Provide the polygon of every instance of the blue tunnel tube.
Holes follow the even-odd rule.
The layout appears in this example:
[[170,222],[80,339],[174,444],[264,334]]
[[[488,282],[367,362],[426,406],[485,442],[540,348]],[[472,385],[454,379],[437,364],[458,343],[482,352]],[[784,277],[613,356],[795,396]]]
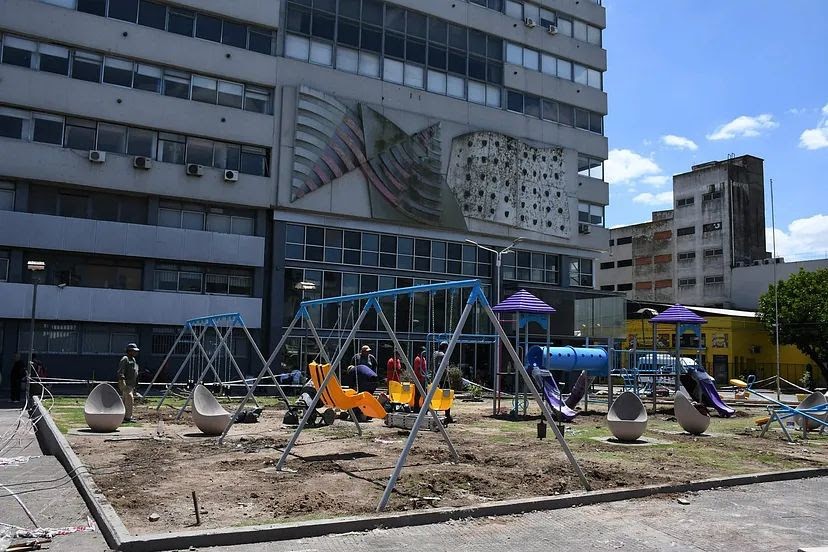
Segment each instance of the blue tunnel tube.
[[578,371],[585,370],[592,376],[606,375],[608,364],[607,352],[600,348],[578,348],[569,346],[553,347],[530,346],[526,358],[526,365],[530,370],[533,365],[552,371]]

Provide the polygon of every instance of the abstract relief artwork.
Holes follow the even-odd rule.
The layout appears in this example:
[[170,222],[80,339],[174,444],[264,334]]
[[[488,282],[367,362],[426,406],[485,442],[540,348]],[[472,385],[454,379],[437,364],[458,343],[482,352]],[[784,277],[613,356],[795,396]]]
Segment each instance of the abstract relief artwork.
[[491,132],[475,132],[454,138],[452,142],[451,157],[448,170],[447,182],[460,205],[462,214],[467,217],[481,219],[561,237],[569,237],[570,217],[564,181],[563,148],[538,148],[503,134]]
[[362,173],[370,186],[401,213],[422,222],[438,222],[442,209],[441,195],[444,181],[441,170],[440,124],[432,125],[411,135],[407,134],[387,118],[365,105],[350,106],[330,95],[304,87],[299,92],[291,198],[292,202],[348,173],[358,170]]

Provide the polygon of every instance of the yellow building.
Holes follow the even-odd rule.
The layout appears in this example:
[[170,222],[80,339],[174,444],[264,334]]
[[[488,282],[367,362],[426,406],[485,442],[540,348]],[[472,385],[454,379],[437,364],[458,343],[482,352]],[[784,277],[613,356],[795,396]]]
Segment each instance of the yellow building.
[[[773,339],[759,322],[754,312],[704,307],[686,307],[707,320],[701,329],[702,363],[706,370],[721,384],[735,377],[743,378],[753,373],[759,380],[776,375],[776,354]],[[780,346],[780,373],[783,378],[798,385],[807,364],[812,364],[814,377],[820,380],[819,371],[813,361],[794,346]],[[627,348],[635,335],[639,349],[650,349],[653,336],[653,327],[646,318],[627,320]],[[675,325],[657,325],[658,349],[675,351]],[[682,356],[696,357],[696,347],[692,331],[684,334],[682,344],[689,347],[682,349]]]

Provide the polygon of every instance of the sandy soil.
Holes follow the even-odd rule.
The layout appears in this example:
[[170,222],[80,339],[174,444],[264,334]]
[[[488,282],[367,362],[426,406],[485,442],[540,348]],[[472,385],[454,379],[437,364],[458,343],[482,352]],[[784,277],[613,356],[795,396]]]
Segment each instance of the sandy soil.
[[[408,434],[385,426],[379,421],[363,424],[364,434],[358,438],[350,421],[337,420],[333,426],[304,431],[287,464],[288,471],[276,472],[273,467],[293,430],[282,425],[283,410],[268,409],[258,424],[236,424],[224,445],[199,434],[186,414],[179,424],[170,422],[174,410],[164,409],[164,438],[157,437],[157,412],[140,406],[135,409],[143,431],[115,437],[69,434],[70,443],[90,468],[96,482],[134,534],[178,530],[195,526],[191,490],[197,493],[202,512],[202,527],[226,527],[290,520],[324,518],[373,512]],[[447,447],[438,433],[420,432],[389,504],[389,510],[468,505],[494,500],[565,493],[582,488],[550,429],[546,440],[537,440],[535,421],[514,422],[491,418],[491,403],[458,403],[452,411],[458,422],[448,429],[461,463],[452,465]],[[647,435],[663,444],[656,446],[622,446],[599,442],[595,438],[609,435],[601,411],[581,416],[566,427],[567,441],[594,489],[637,486],[708,478],[713,476],[828,465],[828,436],[789,445],[777,436],[760,439],[748,414],[728,420],[714,418],[709,437],[682,436],[668,409],[652,417]],[[150,513],[160,514],[158,522],[147,521]]]

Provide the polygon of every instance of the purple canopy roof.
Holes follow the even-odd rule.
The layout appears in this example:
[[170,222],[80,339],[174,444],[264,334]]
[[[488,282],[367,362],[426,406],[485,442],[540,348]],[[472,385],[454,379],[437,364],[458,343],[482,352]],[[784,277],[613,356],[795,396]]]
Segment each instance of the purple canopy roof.
[[527,313],[548,314],[556,312],[555,309],[522,288],[505,300],[501,302],[492,309],[496,312],[514,312]]
[[707,321],[680,304],[676,304],[659,314],[649,319],[650,323],[659,323],[676,324],[680,323],[687,324],[702,324],[707,323]]

